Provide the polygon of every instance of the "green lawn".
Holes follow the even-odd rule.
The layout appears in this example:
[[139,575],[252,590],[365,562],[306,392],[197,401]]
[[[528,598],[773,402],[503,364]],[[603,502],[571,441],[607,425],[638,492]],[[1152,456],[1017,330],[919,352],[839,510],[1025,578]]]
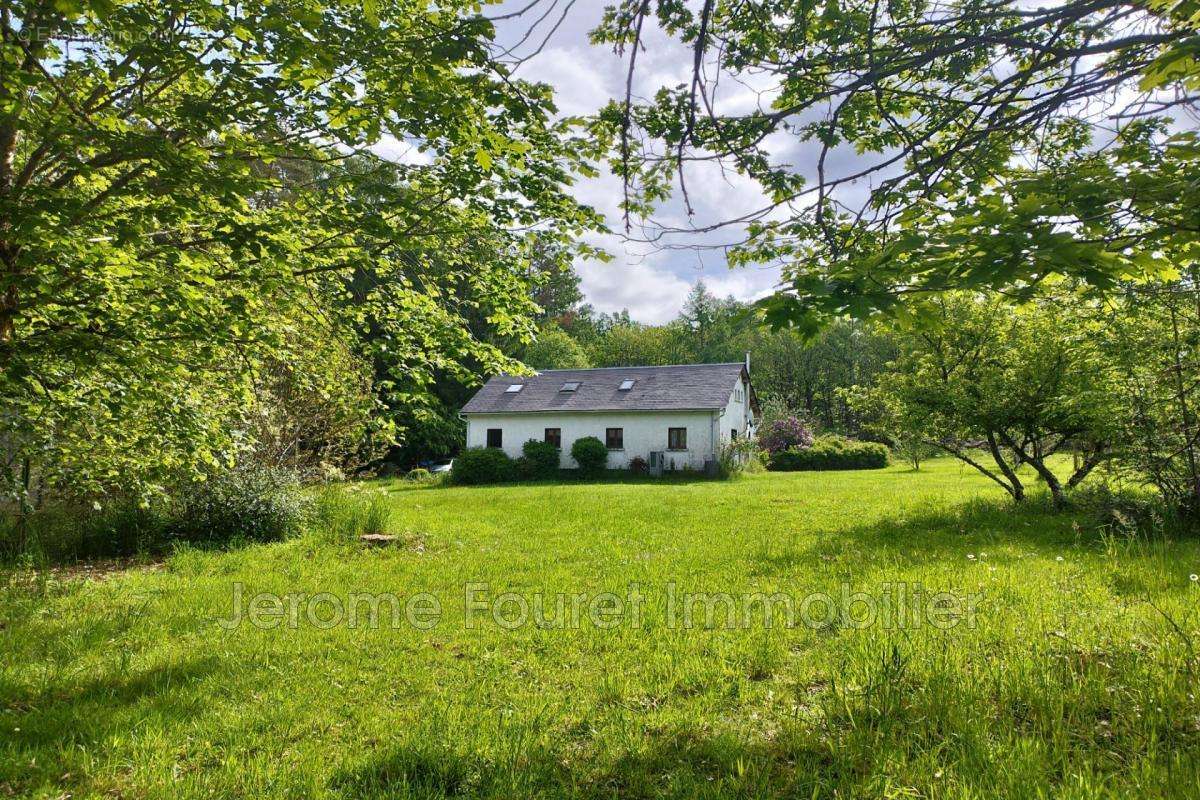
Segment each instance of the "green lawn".
[[[320,536],[227,552],[181,552],[157,570],[134,570],[99,580],[10,575],[0,597],[0,796],[237,797],[581,796],[586,797],[992,797],[1195,796],[1200,782],[1200,712],[1197,656],[1200,542],[1142,541],[1102,532],[1082,517],[1030,509],[1015,514],[987,481],[949,461],[935,461],[921,471],[766,474],[726,483],[613,483],[421,490],[386,483],[403,547],[369,549]],[[681,624],[679,604],[686,593],[785,592],[796,599],[861,590],[878,600],[900,582],[954,595],[958,615],[937,617],[953,627],[863,625],[863,603],[829,623],[820,601],[807,601],[808,618],[766,627],[760,615],[734,628]],[[254,594],[392,592],[403,602],[422,591],[439,598],[442,614],[429,631],[381,612],[380,625],[317,627],[301,616],[296,626],[223,628],[237,583],[245,599]],[[465,619],[466,585],[485,584],[490,598],[509,591],[554,613],[557,594],[642,593],[639,614],[624,610],[561,630],[529,623],[509,631],[486,612]],[[973,625],[964,603],[977,594]],[[322,620],[337,607],[325,597]]]

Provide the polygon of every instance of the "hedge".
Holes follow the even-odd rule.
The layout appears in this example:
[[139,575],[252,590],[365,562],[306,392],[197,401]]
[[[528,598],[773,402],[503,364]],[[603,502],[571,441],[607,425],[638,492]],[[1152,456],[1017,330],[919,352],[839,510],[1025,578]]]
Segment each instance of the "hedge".
[[799,471],[877,469],[889,466],[889,449],[882,444],[856,441],[834,436],[825,436],[817,439],[810,448],[790,448],[772,455],[767,468],[774,471]]
[[456,484],[473,485],[511,481],[517,476],[514,462],[499,448],[474,448],[462,451],[454,460],[451,472],[451,481]]

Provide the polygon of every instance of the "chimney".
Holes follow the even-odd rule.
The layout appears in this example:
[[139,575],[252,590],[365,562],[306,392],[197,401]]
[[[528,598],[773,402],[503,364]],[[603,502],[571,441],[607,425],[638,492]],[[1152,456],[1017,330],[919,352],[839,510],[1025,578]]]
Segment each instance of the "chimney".
[[745,357],[744,366],[747,374],[749,374],[750,368],[750,355],[749,351],[745,351]]

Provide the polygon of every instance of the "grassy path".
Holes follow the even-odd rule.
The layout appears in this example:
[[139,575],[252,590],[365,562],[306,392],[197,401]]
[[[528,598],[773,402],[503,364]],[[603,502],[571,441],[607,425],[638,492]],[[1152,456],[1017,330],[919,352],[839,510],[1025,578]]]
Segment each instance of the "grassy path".
[[[16,575],[0,593],[0,795],[160,797],[419,797],[466,796],[881,797],[1194,796],[1200,780],[1199,586],[1200,542],[1126,541],[1075,515],[1012,511],[983,479],[946,460],[920,471],[756,475],[733,483],[604,484],[417,490],[385,484],[405,546],[370,550],[317,537],[223,553],[180,552],[159,571],[133,571],[99,581],[38,582]],[[900,626],[887,608],[899,585],[929,601],[941,591],[943,610]],[[236,603],[265,592],[283,598],[282,616],[224,628]],[[363,604],[355,626],[346,617],[354,593],[395,596],[400,614],[383,598],[374,627]],[[794,601],[793,626],[779,613],[765,626],[761,595]],[[468,614],[468,589],[481,608]]]

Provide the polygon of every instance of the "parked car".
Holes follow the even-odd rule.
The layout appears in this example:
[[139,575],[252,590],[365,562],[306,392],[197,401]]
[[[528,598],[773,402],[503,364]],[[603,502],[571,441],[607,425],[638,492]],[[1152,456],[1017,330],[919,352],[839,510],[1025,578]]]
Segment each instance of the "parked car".
[[430,472],[434,474],[447,473],[451,471],[453,464],[453,460],[446,460],[448,461],[432,462],[428,468]]

